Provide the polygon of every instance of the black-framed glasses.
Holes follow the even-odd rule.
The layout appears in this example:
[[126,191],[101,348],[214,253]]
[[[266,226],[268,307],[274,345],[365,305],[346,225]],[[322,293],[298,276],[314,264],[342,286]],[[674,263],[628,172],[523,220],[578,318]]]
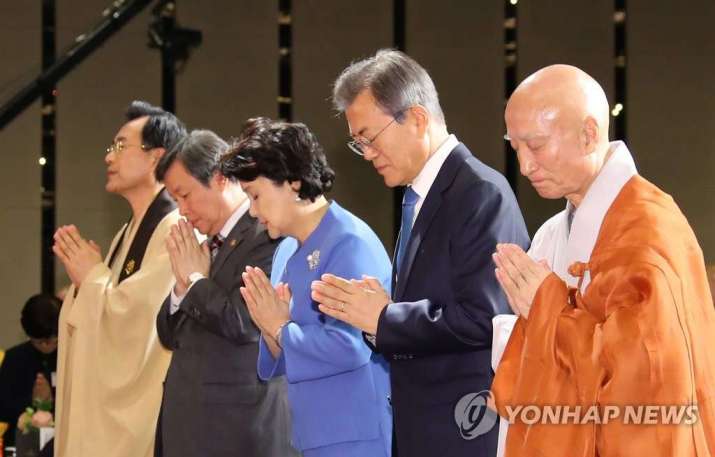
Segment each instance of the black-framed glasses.
[[399,113],[392,117],[391,121],[376,134],[372,139],[360,138],[354,138],[350,141],[347,142],[347,146],[355,153],[360,156],[364,156],[365,152],[365,148],[372,147],[373,143],[378,137],[382,133],[400,117],[401,113]]
[[143,144],[135,145],[127,144],[120,140],[112,143],[106,150],[107,153],[113,153],[118,154],[122,152],[126,147],[138,147],[145,151],[151,149],[147,146]]

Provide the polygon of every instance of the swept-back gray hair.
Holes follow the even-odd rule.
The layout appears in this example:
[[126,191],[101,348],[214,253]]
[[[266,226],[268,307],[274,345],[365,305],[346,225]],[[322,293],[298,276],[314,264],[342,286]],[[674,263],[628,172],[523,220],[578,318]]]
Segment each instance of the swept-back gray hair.
[[426,70],[413,59],[404,53],[396,50],[388,49],[381,49],[373,56],[353,63],[344,70],[334,83],[332,100],[336,110],[343,112],[352,104],[357,96],[365,89],[369,89],[379,106],[387,113],[401,121],[401,113],[412,106],[417,105],[423,106],[436,121],[445,124],[444,115],[439,102],[439,97],[433,82]]
[[173,148],[162,156],[156,168],[155,173],[158,180],[162,181],[170,166],[177,160],[182,163],[190,175],[207,187],[214,173],[220,171],[219,167],[221,159],[228,151],[229,145],[215,133],[209,130],[193,130],[187,135]]

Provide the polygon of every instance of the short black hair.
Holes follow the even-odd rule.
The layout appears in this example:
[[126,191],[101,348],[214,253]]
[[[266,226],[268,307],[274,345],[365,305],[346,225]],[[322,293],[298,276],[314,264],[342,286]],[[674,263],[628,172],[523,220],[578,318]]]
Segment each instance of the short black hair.
[[21,312],[21,324],[26,334],[31,338],[36,338],[40,339],[54,337],[58,335],[58,323],[61,304],[60,300],[53,295],[47,294],[38,294],[29,298],[25,304]]
[[220,162],[223,155],[227,153],[230,145],[210,130],[193,130],[162,156],[155,170],[156,179],[162,182],[171,165],[177,160],[182,163],[190,175],[207,187],[214,173],[220,172]]
[[274,121],[267,118],[260,117],[247,120],[241,135],[221,162],[221,173],[227,177],[249,182],[261,176],[265,177],[280,185],[286,182],[300,181],[301,185],[298,195],[301,199],[308,199],[312,201],[331,190],[335,180],[335,173],[328,163],[322,147],[315,136],[305,124]]
[[186,134],[186,129],[183,123],[173,114],[157,106],[152,105],[146,101],[136,100],[131,102],[125,113],[127,121],[131,121],[143,117],[148,117],[147,121],[142,130],[142,144],[149,148],[163,148],[167,151],[171,150]]

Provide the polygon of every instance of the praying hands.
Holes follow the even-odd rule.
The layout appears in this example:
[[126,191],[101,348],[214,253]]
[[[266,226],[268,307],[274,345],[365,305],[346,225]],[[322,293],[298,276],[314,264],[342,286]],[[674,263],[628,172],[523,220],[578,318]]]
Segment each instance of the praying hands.
[[329,316],[347,323],[371,335],[376,335],[379,317],[383,310],[391,301],[390,297],[381,284],[376,278],[364,276],[362,280],[349,280],[329,274],[323,274],[321,280],[312,282],[312,298],[319,303],[319,310]]
[[497,266],[495,273],[498,281],[506,295],[513,312],[517,315],[527,319],[538,288],[551,272],[544,261],[536,262],[527,255],[521,247],[513,244],[497,244],[497,251],[492,255]]
[[189,284],[188,276],[193,273],[199,273],[205,277],[209,276],[210,265],[211,259],[207,242],[200,243],[195,234],[193,225],[185,220],[181,220],[171,228],[171,231],[166,241],[166,245],[176,282],[174,293],[178,296],[183,296],[187,291]]
[[91,269],[96,265],[102,262],[102,257],[100,247],[92,240],[85,240],[80,234],[79,230],[73,225],[60,227],[55,233],[54,238],[53,252],[60,260],[63,264],[67,273],[75,287],[79,288]]

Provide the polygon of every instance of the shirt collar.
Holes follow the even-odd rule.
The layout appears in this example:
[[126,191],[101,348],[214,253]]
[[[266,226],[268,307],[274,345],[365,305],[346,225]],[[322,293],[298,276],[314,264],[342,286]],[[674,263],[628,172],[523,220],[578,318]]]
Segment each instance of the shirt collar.
[[419,195],[420,199],[425,199],[441,167],[451,151],[460,143],[454,134],[450,134],[447,138],[429,158],[418,175],[411,184],[412,189]]
[[246,199],[234,212],[229,218],[226,222],[221,230],[220,229],[219,235],[222,239],[226,239],[241,217],[247,212],[250,207],[250,201],[247,197]]
[[567,265],[577,261],[587,262],[590,258],[598,236],[604,217],[623,187],[638,172],[631,154],[626,145],[621,141],[615,141],[610,144],[611,155],[589,188],[580,205],[577,209],[568,201],[567,206],[567,211],[575,211],[568,240],[568,256]]

